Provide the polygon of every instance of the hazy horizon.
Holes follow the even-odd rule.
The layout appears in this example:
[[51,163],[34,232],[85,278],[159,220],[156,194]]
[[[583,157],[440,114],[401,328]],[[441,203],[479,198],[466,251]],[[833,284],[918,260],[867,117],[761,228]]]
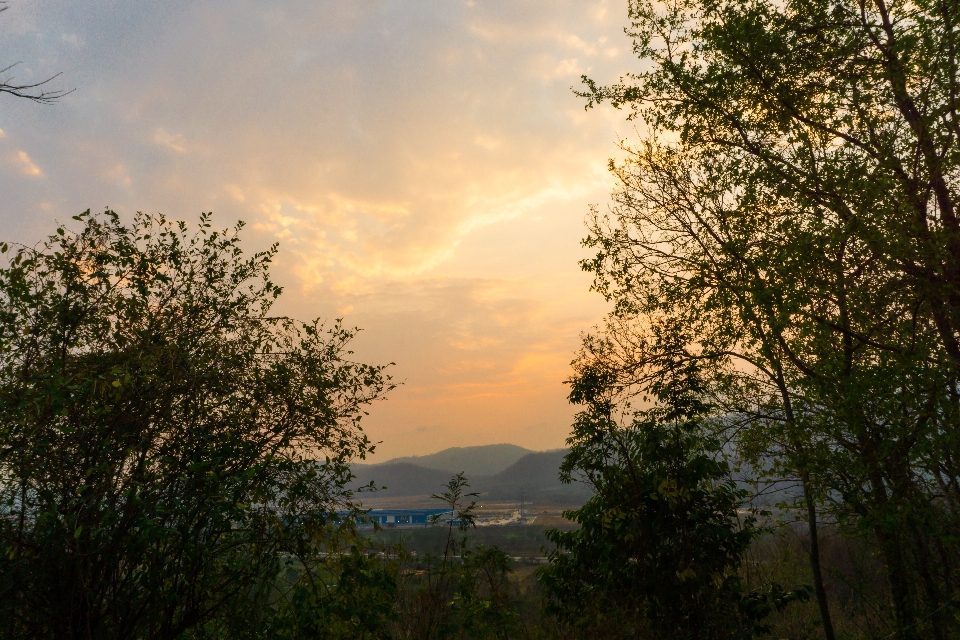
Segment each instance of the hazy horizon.
[[[439,449],[422,452],[386,457],[379,454],[379,449],[372,455],[368,455],[366,459],[358,462],[362,464],[382,464],[392,462],[399,459],[415,458],[419,458],[432,456],[452,450],[461,449],[468,449],[482,447],[493,447],[503,445],[512,445],[515,443],[503,442],[496,442],[476,445],[444,447]],[[543,453],[561,450],[567,448],[564,446],[539,449],[535,449],[527,447],[521,447],[531,453]]]

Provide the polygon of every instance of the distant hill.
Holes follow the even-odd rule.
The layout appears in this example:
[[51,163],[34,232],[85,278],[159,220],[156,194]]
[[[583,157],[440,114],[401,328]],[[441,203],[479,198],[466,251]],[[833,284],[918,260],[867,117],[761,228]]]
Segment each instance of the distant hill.
[[518,500],[522,489],[525,498],[534,501],[560,503],[581,502],[586,500],[590,494],[589,490],[581,483],[562,484],[559,479],[559,469],[563,459],[569,450],[562,449],[550,451],[530,453],[503,471],[491,477],[478,479],[477,486],[484,495],[492,499],[505,500]]
[[357,476],[353,486],[364,486],[372,481],[377,488],[387,486],[388,490],[377,493],[383,495],[393,497],[424,495],[432,495],[441,491],[441,485],[449,481],[452,474],[448,471],[424,468],[410,463],[394,463],[390,462],[378,465],[365,465],[354,467],[353,472]]
[[520,446],[509,444],[497,444],[493,445],[449,448],[430,455],[401,457],[389,460],[375,466],[403,463],[410,463],[424,468],[448,471],[454,473],[462,471],[469,478],[484,475],[494,475],[506,469],[528,454],[533,452]]
[[[567,449],[543,452],[529,452],[495,474],[466,474],[472,490],[480,493],[482,497],[497,500],[519,500],[522,491],[525,499],[532,502],[563,504],[581,503],[589,497],[589,490],[580,483],[565,485],[559,481],[559,468]],[[358,465],[354,467],[357,486],[373,481],[376,486],[387,486],[387,490],[378,493],[385,497],[423,496],[441,492],[441,486],[456,472],[452,469],[431,469],[409,462],[392,461],[376,465]],[[446,451],[464,451],[472,448]]]

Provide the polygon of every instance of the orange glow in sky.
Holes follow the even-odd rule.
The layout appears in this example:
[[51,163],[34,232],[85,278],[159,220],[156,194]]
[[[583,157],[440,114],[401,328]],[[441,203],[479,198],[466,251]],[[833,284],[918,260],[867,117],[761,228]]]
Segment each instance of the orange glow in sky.
[[626,2],[570,0],[297,0],[281,3],[237,1],[43,3],[17,0],[0,17],[0,61],[23,60],[17,79],[40,79],[62,71],[57,88],[77,88],[57,105],[44,107],[9,99],[0,101],[0,225],[3,239],[34,243],[79,211],[109,206],[125,216],[142,209],[189,221],[210,210],[219,226],[245,219],[249,252],[280,242],[275,279],[286,288],[279,311],[302,318],[339,318],[364,329],[354,346],[359,360],[396,363],[392,375],[403,384],[385,401],[374,406],[364,428],[380,445],[376,460],[457,446],[509,442],[537,450],[562,447],[573,415],[563,384],[581,332],[595,324],[607,308],[578,267],[588,204],[605,205],[612,182],[604,167],[617,139],[632,132],[622,113],[604,108],[586,112],[571,91],[583,73],[607,82],[636,67],[625,35]]

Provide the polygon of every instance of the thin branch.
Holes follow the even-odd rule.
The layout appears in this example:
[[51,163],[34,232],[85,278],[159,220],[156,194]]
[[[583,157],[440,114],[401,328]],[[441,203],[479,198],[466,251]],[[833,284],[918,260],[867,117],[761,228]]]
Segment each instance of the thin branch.
[[[76,89],[66,90],[57,90],[47,91],[41,88],[63,74],[58,73],[42,81],[30,84],[16,84],[13,76],[0,79],[0,93],[5,93],[19,98],[23,98],[41,104],[53,104],[63,97],[71,93]],[[17,62],[0,70],[0,74],[6,73],[22,62]],[[9,9],[5,2],[0,2],[0,13]]]

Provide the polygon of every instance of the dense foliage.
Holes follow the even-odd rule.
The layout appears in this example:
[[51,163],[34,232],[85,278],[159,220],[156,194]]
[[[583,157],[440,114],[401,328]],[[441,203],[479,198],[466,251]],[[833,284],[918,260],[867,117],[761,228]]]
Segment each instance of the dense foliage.
[[798,483],[797,503],[811,533],[810,566],[825,635],[835,637],[819,554],[818,518],[827,518],[877,552],[885,568],[888,589],[871,603],[880,629],[888,623],[898,637],[950,638],[958,632],[960,497],[960,350],[960,224],[956,212],[960,172],[956,126],[959,4],[952,2],[800,2],[684,0],[662,3],[634,0],[629,3],[634,47],[646,70],[605,88],[585,78],[588,106],[608,99],[645,123],[643,140],[622,144],[624,159],[610,167],[620,182],[610,214],[593,213],[586,245],[598,252],[583,264],[614,308],[603,329],[585,338],[573,382],[600,380],[617,406],[647,391],[680,363],[696,362],[702,371],[718,431],[755,470]]
[[42,246],[16,248],[0,275],[0,626],[9,637],[166,638],[224,633],[255,603],[271,599],[282,564],[295,560],[306,567],[315,563],[339,510],[352,510],[348,462],[372,448],[358,425],[363,407],[381,396],[390,384],[381,367],[352,363],[346,350],[352,331],[268,315],[280,291],[266,273],[276,248],[243,258],[236,231],[213,231],[206,215],[192,232],[186,225],[140,214],[126,227],[113,212],[76,217],[83,227],[75,232],[61,228]]
[[761,621],[775,608],[807,592],[785,594],[776,586],[765,592],[746,592],[739,575],[746,551],[762,532],[752,511],[740,512],[748,492],[734,484],[720,446],[702,422],[709,409],[699,397],[701,390],[694,367],[655,387],[658,403],[648,410],[616,415],[603,390],[582,379],[573,392],[589,406],[578,417],[571,440],[572,450],[565,462],[565,472],[580,472],[593,488],[596,496],[568,516],[581,526],[573,531],[553,531],[548,536],[556,545],[550,565],[540,572],[549,605],[563,624],[576,630],[577,637],[700,638],[748,638],[766,630]]

